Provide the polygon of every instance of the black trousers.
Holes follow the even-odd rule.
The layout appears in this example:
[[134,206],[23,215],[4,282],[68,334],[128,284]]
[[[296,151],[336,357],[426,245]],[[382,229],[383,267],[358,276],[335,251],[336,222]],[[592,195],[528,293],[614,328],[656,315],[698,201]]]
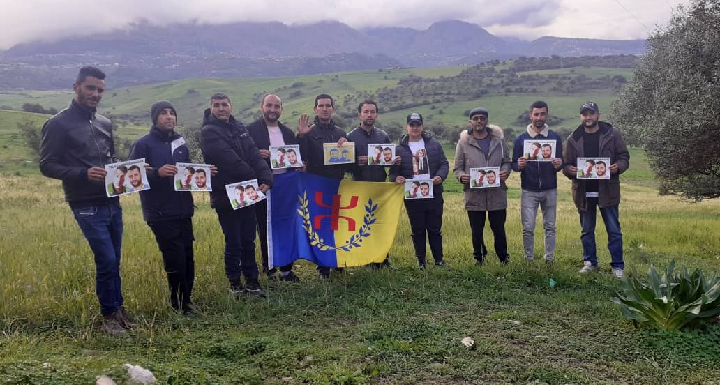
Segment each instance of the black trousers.
[[420,264],[425,264],[426,260],[426,238],[429,243],[432,254],[436,263],[443,260],[442,235],[441,229],[442,225],[443,207],[444,201],[441,195],[437,195],[431,199],[405,200],[405,205],[410,223],[412,234],[412,239],[417,259]]
[[[267,200],[262,200],[254,205],[257,219],[257,230],[261,245],[262,265],[263,272],[266,272],[271,274],[275,272],[276,268],[269,269],[268,241],[267,234]],[[279,267],[280,272],[288,272],[292,270],[292,264],[287,264],[289,265]]]
[[193,246],[194,239],[192,218],[152,222],[147,222],[154,234],[163,258],[164,268],[167,274],[171,295],[172,306],[177,307],[178,303],[182,305],[187,305],[191,303],[191,295],[194,283],[195,273]]
[[468,215],[472,234],[473,255],[476,260],[482,261],[488,253],[484,242],[483,233],[486,220],[486,215],[489,220],[491,229],[494,236],[494,246],[496,254],[501,261],[505,261],[509,256],[507,249],[507,244],[505,226],[507,212],[505,208],[504,210],[486,211],[468,211]]

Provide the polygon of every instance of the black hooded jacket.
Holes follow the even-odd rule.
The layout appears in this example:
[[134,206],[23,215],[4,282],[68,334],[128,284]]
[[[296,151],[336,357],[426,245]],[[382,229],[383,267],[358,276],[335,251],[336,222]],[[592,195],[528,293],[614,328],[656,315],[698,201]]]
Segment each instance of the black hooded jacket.
[[257,179],[258,185],[265,184],[272,187],[272,175],[271,170],[267,162],[261,158],[257,147],[244,125],[231,116],[228,122],[220,121],[207,109],[204,113],[203,127],[201,134],[201,148],[205,163],[215,165],[218,170],[217,175],[212,178],[213,188],[211,195],[211,207],[218,209],[233,209],[226,194],[225,185],[249,180]]
[[335,179],[343,179],[345,172],[349,170],[348,164],[330,165],[324,165],[324,160],[323,143],[337,143],[341,137],[347,138],[345,131],[335,125],[332,120],[328,123],[322,123],[316,116],[314,124],[314,128],[308,133],[299,137],[300,150],[306,165],[306,171],[311,174],[322,176]]

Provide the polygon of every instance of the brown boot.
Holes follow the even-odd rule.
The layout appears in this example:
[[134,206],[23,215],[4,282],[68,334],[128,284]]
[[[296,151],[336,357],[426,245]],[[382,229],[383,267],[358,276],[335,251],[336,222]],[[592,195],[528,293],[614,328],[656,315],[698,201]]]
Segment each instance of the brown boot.
[[121,325],[118,319],[118,311],[107,315],[103,315],[103,322],[101,328],[101,330],[108,334],[113,336],[122,335],[127,333],[126,329]]

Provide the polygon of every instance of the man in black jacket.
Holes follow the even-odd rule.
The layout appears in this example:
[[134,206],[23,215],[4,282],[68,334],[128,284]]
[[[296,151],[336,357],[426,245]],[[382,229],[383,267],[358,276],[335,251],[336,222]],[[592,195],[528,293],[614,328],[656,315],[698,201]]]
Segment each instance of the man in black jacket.
[[[326,94],[321,94],[315,97],[314,111],[316,115],[313,124],[309,125],[309,118],[308,114],[302,114],[298,122],[298,136],[302,155],[305,161],[307,173],[313,174],[335,179],[343,179],[345,174],[349,169],[348,164],[324,165],[324,156],[323,143],[336,143],[341,146],[348,140],[344,130],[334,124],[332,117],[334,110],[334,102],[331,96]],[[317,266],[321,279],[329,279],[329,267]]]
[[[192,194],[188,191],[174,191],[174,175],[178,173],[177,162],[190,162],[189,150],[183,137],[174,131],[177,121],[177,112],[170,102],[163,100],[152,105],[151,112],[152,126],[149,133],[136,141],[131,148],[129,159],[145,158],[146,163],[153,169],[146,174],[152,189],[141,191],[140,196],[144,219],[153,232],[162,255],[170,291],[171,306],[177,311],[181,311],[186,315],[193,315],[191,297],[194,281],[193,225],[192,220],[194,209]],[[195,173],[204,172],[201,168]]]
[[[260,191],[266,193],[272,185],[272,176],[269,166],[260,155],[258,150],[244,125],[233,117],[231,101],[227,95],[220,93],[211,95],[210,107],[205,111],[201,139],[201,148],[205,163],[215,165],[218,170],[213,182],[217,186],[257,179]],[[256,223],[255,208],[245,206],[234,211],[224,188],[215,188],[211,193],[211,207],[215,209],[225,237],[225,270],[230,283],[232,294],[238,296],[243,293],[259,296],[264,295],[258,281],[258,269],[255,260],[255,239]],[[245,276],[245,287],[241,282],[241,276]]]
[[[378,115],[378,109],[377,104],[373,100],[367,99],[360,103],[358,107],[358,114],[361,124],[350,132],[347,137],[350,142],[354,143],[357,162],[351,169],[353,176],[353,180],[358,181],[381,182],[387,181],[387,173],[385,167],[381,166],[368,166],[368,157],[372,154],[368,154],[368,145],[373,144],[390,144],[391,142],[387,133],[381,129],[374,126]],[[372,263],[371,266],[377,268],[388,267],[393,268],[389,261],[389,254],[382,263]],[[396,157],[396,163],[400,158]]]
[[61,180],[66,199],[77,221],[93,252],[96,268],[96,291],[103,317],[103,330],[110,334],[121,334],[133,325],[123,305],[120,271],[121,247],[123,228],[121,207],[117,197],[107,198],[104,182],[106,174],[104,165],[115,162],[114,145],[111,122],[95,111],[105,89],[105,74],[96,67],[82,67],[73,86],[75,96],[69,107],[61,111],[46,122],[42,131],[40,170],[45,176]]
[[[264,116],[246,127],[248,131],[259,150],[260,156],[270,165],[270,155],[269,146],[279,146],[297,144],[298,142],[293,131],[279,121],[282,111],[282,102],[279,96],[275,94],[268,94],[262,100],[260,108]],[[267,235],[267,200],[263,200],[254,205],[257,219],[258,234],[260,238],[263,268],[263,272],[267,273],[268,279],[276,280],[276,268],[269,269]],[[279,267],[281,281],[299,282],[299,277],[292,272],[292,264]],[[272,170],[273,175],[281,174],[293,169],[284,168]]]

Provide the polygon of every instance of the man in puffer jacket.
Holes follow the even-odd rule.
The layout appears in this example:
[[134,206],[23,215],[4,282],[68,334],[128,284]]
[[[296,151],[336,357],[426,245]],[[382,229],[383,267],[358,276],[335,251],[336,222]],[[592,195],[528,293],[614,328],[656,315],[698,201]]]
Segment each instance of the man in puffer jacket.
[[[465,207],[468,213],[472,234],[473,254],[477,265],[482,265],[487,254],[487,250],[483,238],[483,232],[487,216],[494,236],[494,245],[496,254],[502,264],[507,264],[509,260],[505,228],[505,224],[507,213],[507,187],[505,183],[511,172],[511,163],[509,150],[503,139],[504,135],[501,128],[493,125],[488,125],[489,114],[486,109],[479,107],[472,110],[469,115],[471,129],[462,133],[457,145],[454,172],[459,182],[463,184]],[[499,167],[500,187],[494,188],[470,189],[470,168]]]
[[[266,193],[272,185],[272,174],[269,165],[260,155],[258,149],[244,125],[232,116],[232,106],[228,96],[219,92],[211,96],[210,107],[205,111],[201,139],[201,148],[205,163],[216,165],[218,172],[213,181],[214,185],[221,188],[214,188],[211,194],[211,207],[215,209],[225,237],[225,270],[231,286],[231,293],[236,296],[243,294],[258,296],[264,295],[258,281],[259,272],[255,259],[255,243],[256,217],[254,207],[248,206],[233,210],[223,185],[257,179],[259,190]],[[245,276],[245,287],[241,282],[241,276]]]

